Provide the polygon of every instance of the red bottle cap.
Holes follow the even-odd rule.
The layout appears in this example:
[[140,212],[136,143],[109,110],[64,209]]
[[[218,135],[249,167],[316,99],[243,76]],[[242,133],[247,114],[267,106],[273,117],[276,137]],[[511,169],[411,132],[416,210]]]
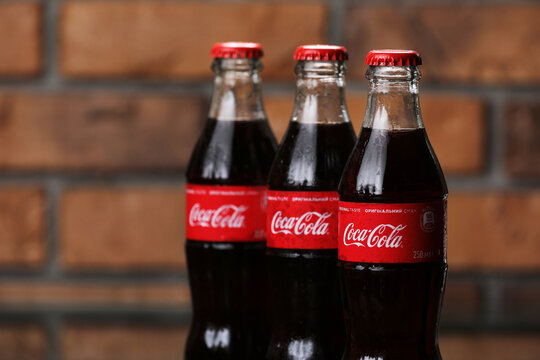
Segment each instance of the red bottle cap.
[[223,42],[221,43],[216,43],[212,48],[210,53],[211,57],[216,58],[250,58],[257,59],[263,56],[263,50],[262,46],[258,43],[244,42]]
[[397,50],[389,49],[387,50],[373,50],[368,53],[366,57],[365,64],[372,66],[414,66],[421,65],[422,61],[419,53],[415,51],[411,50]]
[[342,46],[330,45],[304,45],[298,47],[295,52],[294,56],[294,60],[303,60],[322,61],[327,60],[331,61],[342,60],[348,60],[348,53],[346,48]]

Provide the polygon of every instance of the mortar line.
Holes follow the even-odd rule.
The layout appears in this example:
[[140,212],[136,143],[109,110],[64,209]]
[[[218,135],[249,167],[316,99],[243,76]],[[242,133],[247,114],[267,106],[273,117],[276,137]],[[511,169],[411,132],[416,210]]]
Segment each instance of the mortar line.
[[[70,286],[75,285],[123,285],[127,286],[150,285],[154,285],[158,286],[165,285],[187,285],[187,270],[183,269],[170,269],[172,270],[160,269],[162,270],[132,271],[127,270],[122,272],[106,271],[68,272],[64,273],[62,277],[54,280],[54,284]],[[41,273],[26,273],[18,271],[3,271],[0,285],[12,282],[18,282],[21,284],[30,285],[41,282],[46,282],[51,280],[47,274]]]
[[[166,82],[149,79],[132,79],[102,80],[90,79],[74,81],[60,81],[53,76],[48,75],[51,79],[55,78],[55,89],[66,93],[73,92],[78,92],[82,94],[96,92],[106,92],[122,94],[181,95],[194,95],[209,97],[211,93],[212,85],[211,79],[194,82],[179,81],[175,82]],[[471,95],[479,97],[486,96],[493,96],[497,94],[510,94],[535,98],[540,95],[540,87],[536,85],[527,85],[475,84],[451,84],[421,83],[421,94],[460,95]],[[51,90],[50,86],[39,83],[33,80],[0,79],[0,91],[6,91],[27,92],[40,94]],[[264,71],[262,86],[264,94],[294,91],[294,79],[292,78],[280,81],[264,79]],[[347,93],[367,93],[368,83],[358,78],[352,79],[347,77]]]
[[329,25],[328,40],[329,44],[342,45],[344,44],[343,33],[343,26],[345,18],[345,11],[347,3],[347,0],[327,0],[327,3],[329,11]]
[[90,184],[99,185],[101,184],[109,186],[135,185],[139,184],[144,185],[148,184],[153,185],[183,185],[185,181],[185,172],[174,172],[164,173],[146,172],[136,173],[114,172],[107,174],[96,174],[91,171],[87,172],[83,171],[75,174],[59,172],[57,173],[26,173],[22,172],[10,173],[0,173],[0,185],[5,186],[21,184],[28,185],[41,185],[41,183],[49,181],[61,181],[67,186],[73,186]]
[[46,319],[47,329],[48,346],[47,353],[47,359],[52,360],[60,360],[60,339],[61,323],[61,319],[59,315],[47,313]]
[[489,145],[487,148],[489,151],[486,160],[488,167],[491,181],[502,186],[508,186],[509,180],[504,170],[505,162],[504,155],[505,141],[503,132],[504,130],[504,108],[506,100],[505,94],[497,93],[490,96],[490,108],[491,112],[488,119],[488,137]]
[[60,7],[59,0],[43,0],[44,14],[44,64],[44,71],[43,86],[47,89],[55,89],[60,87],[60,82],[58,78],[59,77],[57,68],[59,44],[58,43],[59,39],[58,34],[58,25],[60,22]]
[[[73,173],[26,173],[22,172],[8,173],[0,173],[0,187],[19,186],[41,186],[56,182],[61,183],[65,186],[74,187],[82,186],[105,187],[115,187],[123,189],[137,186],[166,189],[180,187],[185,184],[185,171],[159,173],[153,172],[129,173],[116,172],[108,174],[95,174],[91,171],[85,172]],[[539,188],[538,180],[532,179],[511,179],[501,180],[498,175],[493,176],[490,172],[478,173],[480,174],[446,175],[447,181],[452,191],[457,190],[469,191],[480,190],[485,191],[507,189],[519,191],[535,190]]]
[[60,264],[59,225],[60,217],[59,210],[59,205],[62,188],[61,180],[55,179],[50,179],[46,182],[47,204],[47,209],[46,214],[47,218],[47,264],[44,273],[46,279],[56,279],[61,277]]
[[490,274],[486,276],[486,279],[481,286],[482,286],[482,298],[483,305],[481,308],[481,321],[486,328],[503,325],[497,321],[497,313],[500,309],[500,282],[495,276]]
[[[172,269],[128,270],[119,272],[109,271],[92,271],[66,272],[56,283],[69,285],[81,283],[87,284],[120,285],[149,285],[184,284],[187,280],[187,270],[180,268]],[[476,271],[458,269],[454,270],[451,263],[450,271],[448,277],[450,281],[462,281],[466,280],[477,281],[480,283],[485,283],[489,277],[493,277],[514,283],[517,282],[534,282],[540,279],[540,270],[500,270],[496,271],[492,270],[474,270]],[[27,285],[47,279],[45,274],[6,270],[2,272],[2,278],[0,284],[15,281],[24,281]]]
[[[39,3],[42,1],[40,0],[17,0],[18,3]],[[0,0],[0,3],[13,3],[13,0]]]

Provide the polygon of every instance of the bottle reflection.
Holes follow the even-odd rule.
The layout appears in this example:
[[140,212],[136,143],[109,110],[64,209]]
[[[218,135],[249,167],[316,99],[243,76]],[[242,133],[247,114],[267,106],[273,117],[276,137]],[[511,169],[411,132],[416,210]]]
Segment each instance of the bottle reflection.
[[230,341],[231,334],[230,333],[230,329],[226,328],[210,328],[205,330],[204,339],[208,349],[228,348]]
[[311,358],[314,352],[314,343],[310,340],[293,340],[288,347],[288,354],[290,359],[299,360],[306,360]]

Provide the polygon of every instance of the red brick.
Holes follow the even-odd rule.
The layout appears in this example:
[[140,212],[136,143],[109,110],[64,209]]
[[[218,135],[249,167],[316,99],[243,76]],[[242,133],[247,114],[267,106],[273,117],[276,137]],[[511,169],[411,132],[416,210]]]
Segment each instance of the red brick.
[[540,325],[540,280],[527,280],[517,281],[507,281],[502,288],[501,308],[496,315],[504,321],[514,323],[523,324]]
[[0,327],[0,358],[4,360],[45,360],[47,357],[47,336],[45,330],[42,326],[35,324],[2,324]]
[[4,310],[11,308],[35,308],[60,307],[79,308],[83,309],[97,307],[128,307],[145,309],[152,308],[187,308],[190,303],[189,290],[187,284],[153,284],[107,283],[91,282],[83,284],[68,281],[56,282],[41,282],[29,280],[25,281],[0,281],[0,304]]
[[[429,137],[445,173],[452,174],[471,174],[481,172],[484,167],[486,138],[485,107],[481,99],[449,95],[430,95],[421,97],[421,102],[423,117]],[[266,96],[265,103],[269,119],[278,139],[280,139],[284,133],[292,112],[294,97],[292,93],[290,96],[276,95]],[[350,93],[347,98],[347,104],[352,123],[358,135],[364,116],[366,104],[366,94],[356,93]]]
[[540,221],[540,191],[530,191],[528,192],[510,192],[502,193],[492,192],[470,193],[456,193],[450,195],[448,203],[448,259],[450,266],[454,269],[470,268],[501,269],[540,269]]
[[131,326],[117,325],[70,324],[63,327],[60,338],[60,349],[63,360],[84,360],[89,359],[112,360],[124,359],[135,360],[176,360],[183,359],[185,342],[187,335],[187,328],[171,325],[153,326],[135,325]]
[[38,94],[17,93],[13,94],[0,94],[0,168],[22,170],[88,170],[97,171],[181,169],[186,165],[194,143],[199,135],[204,114],[203,103],[200,98],[167,95],[87,94]]
[[446,286],[441,316],[443,324],[446,323],[450,324],[463,323],[471,323],[478,320],[482,306],[480,290],[477,283],[469,280],[457,279],[449,276]]
[[43,264],[46,255],[45,234],[45,200],[43,191],[41,189],[32,187],[2,187],[0,190],[0,232],[2,236],[0,243],[0,267],[37,267]]
[[2,44],[2,48],[0,52],[0,76],[12,77],[15,76],[30,76],[37,75],[42,69],[41,37],[42,26],[41,21],[42,13],[40,4],[34,3],[10,2],[0,3],[0,44]]
[[[64,74],[70,77],[153,77],[198,78],[211,76],[209,52],[214,42],[236,40],[261,42],[266,49],[264,77],[292,77],[294,64],[292,54],[298,43],[324,43],[327,25],[327,12],[324,4],[310,3],[204,3],[123,1],[107,2],[83,1],[64,2],[60,26],[61,52],[61,67]],[[310,21],[299,21],[300,17]]]
[[71,270],[93,270],[162,269],[166,268],[179,269],[184,267],[185,261],[183,249],[184,237],[184,190],[180,187],[154,188],[131,187],[123,188],[81,188],[69,189],[63,196],[61,210],[61,255],[62,265]]
[[[424,60],[422,68],[427,81],[524,84],[540,84],[540,69],[537,65],[540,61],[540,22],[540,6],[536,4],[518,4],[508,3],[491,5],[487,4],[474,5],[468,4],[412,5],[359,5],[348,9],[345,34],[350,53],[351,62],[350,67],[352,77],[363,77],[365,70],[364,59],[367,52],[375,48],[410,48],[420,51]],[[521,60],[516,63],[516,56]]]
[[431,142],[445,172],[456,174],[472,174],[481,172],[485,166],[486,137],[487,131],[485,119],[485,108],[483,103],[478,99],[468,97],[448,96],[444,97],[430,96],[421,99],[423,119]]
[[445,360],[474,360],[478,359],[501,360],[537,360],[540,356],[540,336],[536,335],[475,335],[468,334],[464,335],[445,335],[441,336],[440,345],[442,356]]
[[516,100],[509,102],[506,107],[505,112],[505,126],[503,130],[506,138],[506,159],[505,157],[506,168],[509,173],[517,177],[540,177],[540,99],[538,99],[528,101],[524,100]]

